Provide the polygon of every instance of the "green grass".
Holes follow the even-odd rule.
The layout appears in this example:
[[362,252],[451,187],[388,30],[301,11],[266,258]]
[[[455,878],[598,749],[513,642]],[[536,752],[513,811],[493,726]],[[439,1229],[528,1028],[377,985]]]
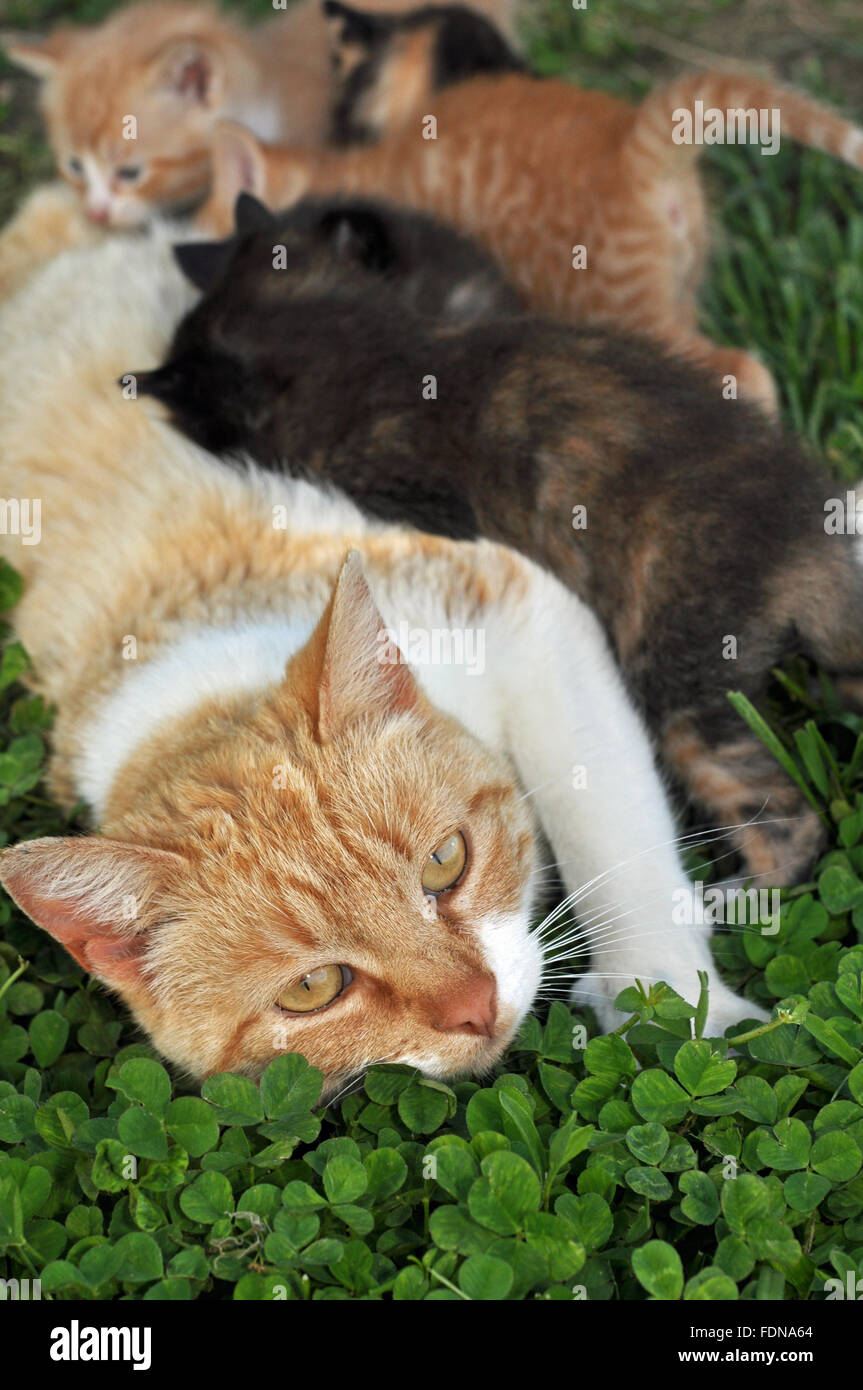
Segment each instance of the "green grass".
[[[590,1023],[560,1003],[528,1022],[492,1084],[441,1085],[397,1067],[373,1068],[358,1091],[321,1112],[314,1109],[319,1078],[301,1058],[278,1058],[259,1089],[240,1078],[213,1078],[199,1094],[175,1084],[120,1008],[48,938],[2,902],[0,954],[0,1276],[42,1277],[43,1295],[55,1298],[372,1299],[818,1299],[863,1265],[863,723],[842,709],[830,682],[798,660],[777,674],[763,713],[780,757],[804,784],[829,825],[829,845],[808,883],[784,893],[779,934],[744,926],[716,938],[715,955],[729,983],[776,1011],[773,1025],[738,1043],[738,1056],[699,1037],[705,1002],[628,989],[622,1001],[632,1016],[619,1037],[588,1039]],[[863,181],[824,157],[789,148],[772,160],[738,149],[711,153],[705,161],[721,233],[704,301],[704,325],[715,337],[757,349],[781,382],[786,419],[822,453],[841,486],[863,474]],[[592,6],[575,20],[566,0],[547,0],[533,31],[533,51],[543,67],[635,95],[664,71],[655,49],[632,36],[643,28],[669,42],[716,47],[727,23],[730,52],[739,4],[664,7],[654,0]],[[51,716],[20,684],[26,657],[8,642],[0,671],[0,842],[69,830],[39,782]],[[44,176],[46,155],[24,114],[1,144],[0,198]],[[815,42],[786,62],[818,92],[842,99],[845,62],[860,56],[848,40]],[[32,5],[9,21],[36,24],[44,13],[94,17],[107,6]],[[0,611],[18,597],[14,578],[0,571]],[[841,26],[843,6],[822,7]]]

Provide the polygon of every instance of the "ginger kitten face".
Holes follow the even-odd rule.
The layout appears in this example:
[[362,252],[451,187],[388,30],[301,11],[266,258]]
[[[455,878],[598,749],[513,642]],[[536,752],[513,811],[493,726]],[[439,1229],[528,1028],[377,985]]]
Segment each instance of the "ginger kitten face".
[[[485,1070],[500,1056],[535,997],[541,958],[528,926],[535,836],[507,765],[429,704],[389,644],[355,556],[347,562],[328,609],[306,647],[290,662],[283,686],[255,708],[220,708],[217,701],[189,718],[181,740],[159,751],[149,744],[120,774],[122,804],[135,807],[108,822],[113,838],[40,840],[15,846],[0,859],[3,883],[27,913],[65,945],[81,964],[119,993],[163,1054],[197,1078],[228,1069],[256,1076],[279,1052],[300,1052],[325,1073],[327,1091],[376,1060],[404,1061],[436,1076]],[[154,767],[167,768],[153,790]]]
[[177,210],[193,205],[205,195],[210,177],[209,129],[221,110],[225,80],[225,57],[220,34],[207,34],[207,12],[194,7],[155,5],[122,10],[98,28],[59,29],[43,40],[10,39],[5,46],[9,59],[41,79],[41,104],[59,174],[80,193],[87,216],[95,223],[123,229],[145,224],[155,209]]

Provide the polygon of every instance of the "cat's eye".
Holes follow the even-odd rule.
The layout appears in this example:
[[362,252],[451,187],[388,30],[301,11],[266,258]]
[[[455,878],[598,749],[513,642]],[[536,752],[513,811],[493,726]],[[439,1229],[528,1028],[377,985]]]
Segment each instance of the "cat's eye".
[[83,166],[82,162],[79,158],[72,156],[67,161],[68,168],[71,173],[78,176],[83,174]]
[[351,981],[352,975],[348,967],[340,965],[327,965],[308,972],[302,979],[286,988],[279,996],[277,1001],[279,1008],[292,1013],[309,1013],[327,1007],[339,996]]
[[467,848],[465,840],[461,832],[456,831],[445,839],[429,856],[422,877],[422,886],[425,892],[432,895],[438,895],[455,886],[462,875],[467,861]]
[[116,175],[118,179],[128,182],[133,182],[139,179],[142,173],[142,166],[121,166],[116,171]]

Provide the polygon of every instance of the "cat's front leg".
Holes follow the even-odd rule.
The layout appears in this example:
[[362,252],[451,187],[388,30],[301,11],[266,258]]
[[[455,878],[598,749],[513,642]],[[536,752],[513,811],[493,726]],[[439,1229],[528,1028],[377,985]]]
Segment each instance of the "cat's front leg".
[[5,300],[22,287],[31,274],[65,250],[95,243],[105,236],[105,231],[87,221],[79,198],[69,186],[60,180],[35,189],[0,234],[0,301]]
[[590,610],[549,576],[536,570],[530,601],[513,631],[505,671],[495,672],[504,684],[506,741],[571,898],[571,907],[543,937],[547,984],[564,995],[570,958],[580,948],[590,955],[590,970],[573,983],[572,996],[595,1011],[604,1029],[614,1028],[622,1019],[613,1002],[618,993],[637,978],[646,986],[663,979],[693,1004],[699,996],[698,971],[709,971],[712,992],[708,1031],[720,1036],[730,1024],[762,1013],[723,985],[709,950],[710,923],[699,919],[697,899],[680,863],[675,826],[644,727],[628,698],[600,628]]

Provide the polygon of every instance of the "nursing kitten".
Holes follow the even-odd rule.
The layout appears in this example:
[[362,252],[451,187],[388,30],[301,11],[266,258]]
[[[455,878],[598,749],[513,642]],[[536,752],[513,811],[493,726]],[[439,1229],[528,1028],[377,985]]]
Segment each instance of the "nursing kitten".
[[[76,189],[92,222],[117,227],[140,226],[158,209],[176,209],[194,204],[206,194],[210,176],[210,134],[218,117],[231,117],[264,138],[313,145],[325,140],[330,119],[332,58],[325,19],[318,0],[300,0],[268,23],[247,29],[208,3],[161,3],[157,1],[120,8],[98,26],[63,26],[44,38],[7,34],[1,41],[10,60],[40,78],[42,107],[60,175]],[[511,28],[514,0],[476,0],[477,7]],[[370,9],[379,13],[396,8],[392,0],[371,0]]]
[[834,672],[863,673],[863,577],[854,536],[825,534],[826,478],[791,438],[782,436],[758,410],[707,392],[700,370],[663,354],[653,343],[493,309],[460,325],[448,316],[440,287],[418,307],[413,287],[426,233],[430,263],[440,266],[446,232],[416,215],[365,203],[315,201],[275,217],[245,194],[238,205],[245,231],[223,244],[180,245],[177,258],[197,286],[211,289],[180,325],[164,367],[137,378],[138,391],[159,397],[180,429],[218,453],[246,452],[271,470],[303,469],[343,489],[369,513],[454,537],[481,536],[513,546],[554,573],[598,613],[665,760],[695,802],[731,831],[748,872],[775,883],[793,883],[807,870],[822,836],[818,816],[725,700],[730,688],[761,696],[771,667],[791,651],[803,651]]
[[[357,25],[347,7],[340,5],[352,58],[335,110],[342,133],[351,123],[345,100],[355,98],[354,133],[386,136],[376,146],[305,154],[285,147],[266,148],[245,132],[229,127],[216,137],[214,190],[200,225],[220,235],[228,234],[236,192],[246,189],[278,209],[309,193],[344,191],[383,197],[438,216],[483,241],[535,310],[647,334],[710,369],[709,388],[718,397],[730,375],[743,395],[775,412],[776,390],[768,370],[748,352],[711,343],[697,326],[697,295],[709,249],[707,207],[697,168],[701,145],[673,143],[674,113],[696,107],[780,109],[782,135],[830,152],[863,169],[863,132],[811,99],[745,75],[689,74],[650,94],[640,106],[563,82],[505,70],[436,87],[435,62],[453,11],[423,10],[425,28],[409,20],[386,31],[383,42],[370,44],[365,64],[358,55]],[[463,14],[459,23],[485,31],[486,22]],[[409,38],[409,63],[399,45]],[[436,122],[435,138],[428,138],[430,117]]]
[[[113,383],[133,343],[145,362],[160,360],[189,297],[165,235],[154,236],[63,252],[0,308],[0,491],[42,498],[43,536],[37,547],[3,535],[2,552],[23,571],[26,587],[13,621],[34,662],[39,690],[56,706],[49,786],[64,803],[87,802],[98,835],[24,842],[1,855],[0,878],[23,909],[124,1000],[163,1054],[195,1077],[227,1069],[255,1075],[280,1051],[300,1051],[325,1074],[328,1093],[374,1060],[404,1061],[434,1075],[485,1070],[498,1058],[533,1000],[543,971],[542,946],[530,929],[540,828],[586,922],[618,924],[577,991],[607,1027],[620,1021],[612,1000],[632,978],[663,979],[693,998],[699,969],[712,969],[706,928],[677,926],[672,919],[686,883],[675,848],[675,830],[646,739],[593,615],[550,576],[501,547],[451,543],[368,522],[345,498],[306,483],[224,465],[161,422],[153,405],[124,398]],[[760,1012],[715,983],[709,1031]],[[587,770],[587,785],[572,789],[575,765]]]
[[331,136],[335,144],[352,144],[373,140],[414,113],[432,92],[479,74],[526,70],[522,60],[495,26],[463,5],[424,6],[409,13],[382,14],[357,10],[333,0],[324,0],[323,10],[331,25],[332,60],[336,83],[332,106]]

